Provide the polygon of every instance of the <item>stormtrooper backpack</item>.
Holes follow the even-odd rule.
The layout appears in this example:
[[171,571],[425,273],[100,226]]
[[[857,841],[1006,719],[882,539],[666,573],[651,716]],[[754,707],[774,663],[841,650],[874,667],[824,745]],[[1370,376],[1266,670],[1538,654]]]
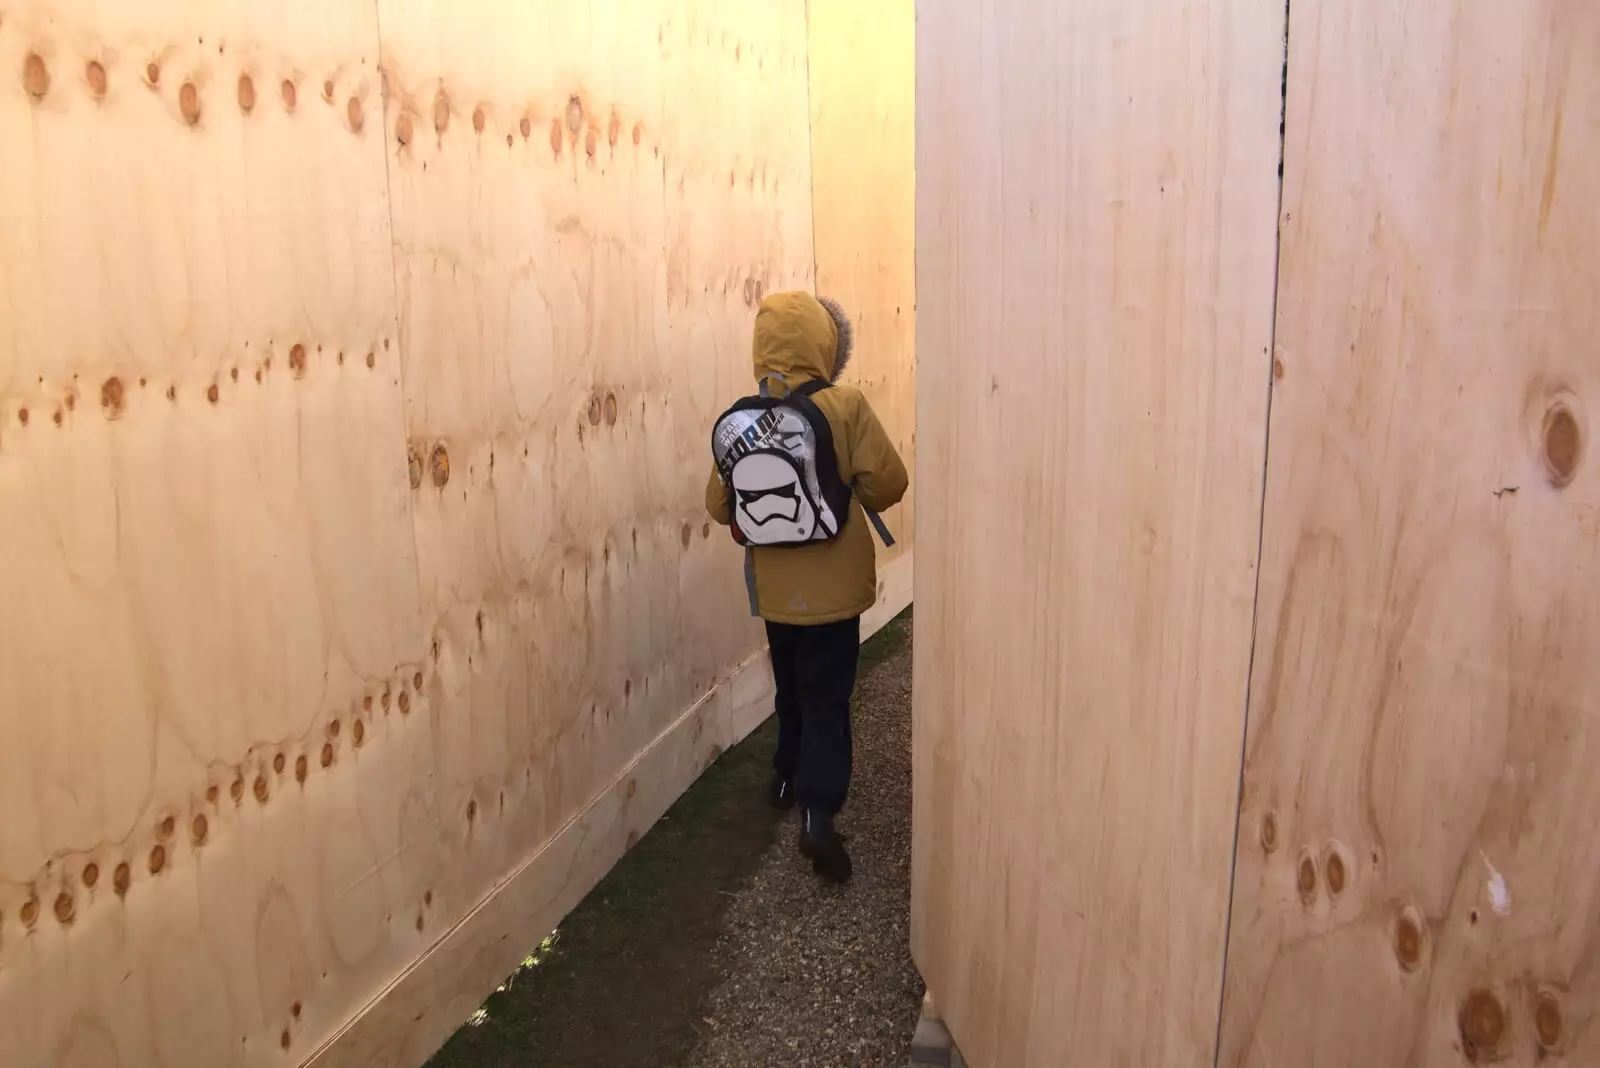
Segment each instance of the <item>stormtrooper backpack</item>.
[[[733,537],[744,547],[793,547],[829,541],[839,536],[847,520],[853,490],[840,479],[831,427],[812,397],[830,384],[811,380],[783,396],[772,396],[767,378],[762,381],[759,395],[740,399],[717,420],[712,433],[713,459],[728,493]],[[867,516],[887,546],[894,543],[878,514],[867,509]]]

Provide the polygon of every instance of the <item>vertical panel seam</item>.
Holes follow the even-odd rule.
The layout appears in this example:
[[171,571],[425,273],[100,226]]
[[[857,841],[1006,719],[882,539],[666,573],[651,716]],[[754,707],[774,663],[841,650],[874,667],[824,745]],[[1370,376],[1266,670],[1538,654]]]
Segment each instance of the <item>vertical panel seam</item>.
[[1271,419],[1279,310],[1281,302],[1283,221],[1287,118],[1288,77],[1292,0],[1284,0],[1283,50],[1280,77],[1280,126],[1271,319],[1266,365],[1266,416],[1264,421],[1255,577],[1252,599],[1251,627],[1235,798],[1235,813],[1215,1033],[1213,1043],[1213,1068],[1221,1068],[1222,1040],[1236,887],[1246,759],[1248,750],[1250,713],[1258,632],[1259,608],[1266,514],[1267,484],[1270,459]]

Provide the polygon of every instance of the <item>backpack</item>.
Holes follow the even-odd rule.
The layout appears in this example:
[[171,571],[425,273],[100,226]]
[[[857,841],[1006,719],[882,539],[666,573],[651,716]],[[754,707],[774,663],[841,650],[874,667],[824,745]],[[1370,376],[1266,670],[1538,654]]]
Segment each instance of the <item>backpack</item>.
[[[713,459],[728,493],[734,541],[745,547],[794,547],[830,541],[839,536],[848,518],[852,489],[840,479],[831,425],[811,397],[830,386],[826,381],[812,380],[777,398],[770,393],[771,376],[761,382],[759,395],[738,400],[715,422],[712,434]],[[886,544],[894,544],[880,518],[868,509],[867,515]]]

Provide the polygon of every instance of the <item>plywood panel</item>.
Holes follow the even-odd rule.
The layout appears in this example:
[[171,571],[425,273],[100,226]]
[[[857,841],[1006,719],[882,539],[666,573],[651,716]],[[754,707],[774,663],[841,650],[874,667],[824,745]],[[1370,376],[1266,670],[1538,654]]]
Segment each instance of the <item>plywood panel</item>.
[[1506,5],[1358,2],[1293,7],[1277,381],[1274,392],[1260,601],[1221,1064],[1423,1068],[1477,1063],[1590,1065],[1600,1061],[1596,888],[1600,885],[1600,790],[1591,755],[1600,741],[1595,650],[1600,583],[1600,475],[1588,453],[1600,371],[1596,356],[1600,163],[1600,9],[1556,0]]
[[[428,710],[412,679],[432,679],[419,612],[401,408],[376,32],[371,4],[327,1],[188,5],[19,0],[0,19],[0,565],[0,1064],[25,1066],[277,1063],[360,1005],[362,984],[421,945],[407,897],[414,829],[390,801],[410,773],[412,726]],[[393,713],[394,696],[412,705],[409,724]]]
[[1253,3],[1100,0],[1071,4],[1006,0],[986,5],[920,4],[917,29],[918,518],[913,949],[962,1052],[978,1068],[1063,1065],[1210,1065],[1215,1038],[1252,611],[1270,354],[1283,10]]
[[886,518],[899,542],[880,557],[888,560],[911,552],[914,525],[915,313],[914,0],[884,0],[870,5],[841,0],[812,0],[809,6],[812,187],[814,201],[817,291],[841,302],[855,327],[854,354],[844,379],[862,389],[912,472],[913,492]]
[[700,512],[710,420],[749,384],[754,291],[812,282],[804,5],[683,2],[125,5],[24,0],[0,19],[0,365],[0,732],[0,1064],[167,1065],[416,1063],[541,935],[712,758],[771,707],[757,627],[745,613],[738,554]]
[[[754,309],[735,283],[752,276],[803,281],[811,270],[805,117],[803,7],[657,2],[544,5],[383,0],[379,7],[390,96],[386,117],[421,596],[438,683],[424,793],[437,931],[462,923],[320,1059],[319,1064],[415,1063],[443,1038],[722,748],[755,723],[747,706],[736,720],[725,680],[762,645],[744,606],[738,554],[700,510],[710,423],[749,374],[748,340]],[[647,747],[656,781],[625,797],[621,820],[584,816]],[[697,345],[698,330],[726,344]]]

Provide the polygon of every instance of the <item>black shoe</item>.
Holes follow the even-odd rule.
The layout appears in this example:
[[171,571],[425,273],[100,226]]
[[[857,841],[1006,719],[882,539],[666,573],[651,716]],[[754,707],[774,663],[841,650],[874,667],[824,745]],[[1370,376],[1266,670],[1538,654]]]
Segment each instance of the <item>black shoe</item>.
[[795,794],[792,780],[784,777],[775,775],[769,789],[769,804],[776,810],[785,811],[795,807]]
[[816,810],[808,810],[803,813],[799,845],[799,851],[812,862],[814,872],[831,882],[844,883],[850,879],[853,871],[852,863],[840,836],[833,826],[832,818]]

